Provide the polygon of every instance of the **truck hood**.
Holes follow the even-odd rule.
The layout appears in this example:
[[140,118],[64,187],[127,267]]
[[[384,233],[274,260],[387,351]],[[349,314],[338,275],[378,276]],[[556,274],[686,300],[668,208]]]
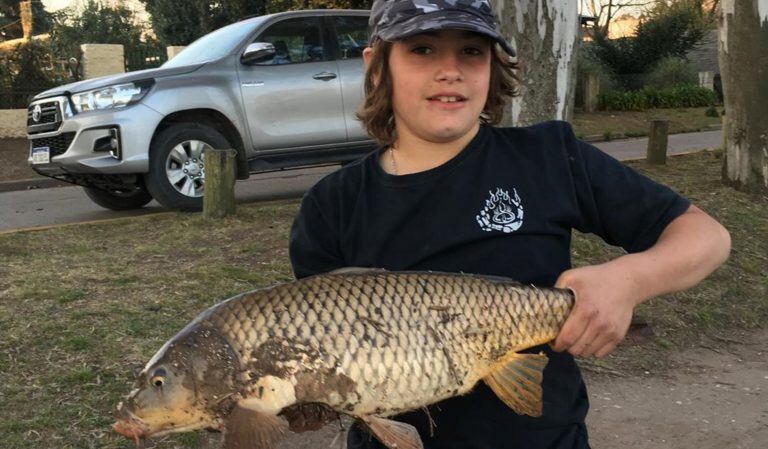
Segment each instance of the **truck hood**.
[[85,80],[60,86],[47,90],[36,95],[33,100],[73,93],[82,92],[117,84],[127,83],[135,81],[183,74],[192,72],[202,67],[204,63],[186,66],[167,68],[160,68],[148,69],[123,73]]

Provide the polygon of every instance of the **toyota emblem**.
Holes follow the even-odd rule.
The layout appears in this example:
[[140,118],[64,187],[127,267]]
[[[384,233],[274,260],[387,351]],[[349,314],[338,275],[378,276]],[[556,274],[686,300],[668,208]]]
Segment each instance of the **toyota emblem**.
[[37,123],[38,122],[40,121],[42,113],[41,107],[39,104],[34,107],[33,111],[32,116],[33,121]]

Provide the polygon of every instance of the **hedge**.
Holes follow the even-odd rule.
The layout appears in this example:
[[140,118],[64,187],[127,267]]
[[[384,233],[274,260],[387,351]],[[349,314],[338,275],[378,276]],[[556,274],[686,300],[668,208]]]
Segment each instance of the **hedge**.
[[680,108],[713,106],[716,101],[716,94],[711,90],[693,85],[681,85],[670,88],[660,89],[648,87],[634,91],[607,91],[599,94],[599,107],[603,110],[637,111],[655,108]]

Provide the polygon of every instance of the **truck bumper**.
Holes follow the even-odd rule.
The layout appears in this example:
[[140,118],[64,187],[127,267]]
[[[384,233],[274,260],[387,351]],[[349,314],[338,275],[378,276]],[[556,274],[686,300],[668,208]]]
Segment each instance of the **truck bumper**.
[[[148,169],[148,155],[150,143],[155,129],[162,119],[162,115],[140,103],[123,109],[95,111],[76,114],[72,114],[67,97],[58,97],[34,101],[29,107],[28,134],[30,145],[29,163],[34,170],[43,175],[52,176],[67,174],[91,174],[114,175],[146,173]],[[29,133],[41,128],[32,124],[32,114],[36,105],[43,104],[51,111],[54,104],[59,110],[56,119],[60,121],[55,130]],[[35,148],[49,148],[49,162],[33,161],[32,153]],[[58,124],[54,120],[47,128],[53,128]]]

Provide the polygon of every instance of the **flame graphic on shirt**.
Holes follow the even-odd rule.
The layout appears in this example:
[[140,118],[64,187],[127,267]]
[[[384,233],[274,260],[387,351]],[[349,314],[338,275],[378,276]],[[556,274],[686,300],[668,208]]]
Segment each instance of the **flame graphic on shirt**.
[[477,222],[484,231],[501,231],[506,233],[510,233],[515,231],[522,227],[524,212],[521,200],[518,194],[514,188],[512,189],[513,195],[511,196],[508,192],[498,187],[495,192],[489,190],[490,198],[486,202],[484,209],[476,217]]

